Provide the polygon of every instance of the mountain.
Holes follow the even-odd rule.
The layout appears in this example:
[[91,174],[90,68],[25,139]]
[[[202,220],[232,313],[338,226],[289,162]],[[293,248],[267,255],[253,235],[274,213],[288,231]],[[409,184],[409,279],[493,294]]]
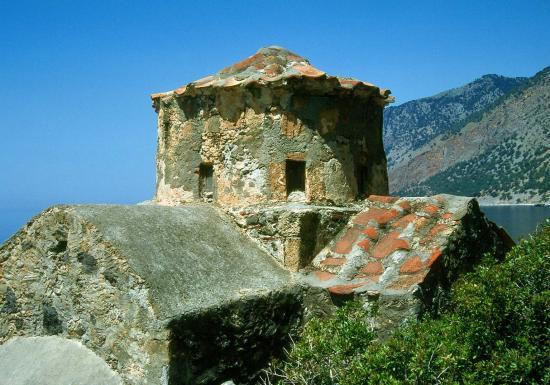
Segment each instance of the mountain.
[[550,66],[530,78],[510,78],[494,75],[487,75],[464,86],[430,97],[412,101],[399,106],[388,108],[385,113],[385,130],[384,137],[389,169],[390,191],[398,195],[421,195],[439,193],[449,193],[480,197],[481,201],[497,203],[544,202],[550,201],[550,181],[547,175],[550,171]]

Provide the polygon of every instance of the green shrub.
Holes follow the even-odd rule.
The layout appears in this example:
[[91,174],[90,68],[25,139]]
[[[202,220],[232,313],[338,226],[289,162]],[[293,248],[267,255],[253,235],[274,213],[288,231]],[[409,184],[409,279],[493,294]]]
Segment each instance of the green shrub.
[[375,340],[360,304],[352,303],[338,310],[334,316],[325,320],[315,319],[307,324],[301,338],[288,353],[285,362],[275,362],[268,372],[267,383],[288,384],[331,384],[348,385],[383,384],[550,384],[550,319],[550,221],[529,240],[524,240],[512,250],[501,264],[488,255],[473,273],[467,274],[453,285],[450,305],[438,319],[427,318],[411,323],[397,331],[390,339],[383,343]]
[[376,337],[367,324],[367,313],[360,302],[349,302],[335,312],[331,317],[324,319],[315,318],[308,322],[304,328],[301,338],[293,347],[288,356],[289,363],[275,362],[270,370],[270,376],[267,381],[271,380],[281,384],[312,384],[327,385],[337,383],[352,362],[358,359]]

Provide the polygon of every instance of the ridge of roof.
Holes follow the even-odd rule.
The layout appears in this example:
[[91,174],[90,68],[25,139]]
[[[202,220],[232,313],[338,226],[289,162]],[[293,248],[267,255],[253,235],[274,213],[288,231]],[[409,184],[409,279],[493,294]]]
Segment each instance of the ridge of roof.
[[150,98],[155,99],[170,95],[175,95],[179,97],[187,95],[193,95],[202,90],[217,88],[227,88],[239,86],[244,87],[251,85],[270,86],[277,86],[285,83],[289,79],[325,81],[330,90],[352,91],[369,96],[374,96],[387,104],[393,102],[390,90],[380,88],[370,83],[351,78],[332,76],[316,68],[305,58],[287,49],[277,46],[270,46],[259,49],[257,53],[239,62],[224,68],[216,73],[189,83],[172,91],[153,94]]

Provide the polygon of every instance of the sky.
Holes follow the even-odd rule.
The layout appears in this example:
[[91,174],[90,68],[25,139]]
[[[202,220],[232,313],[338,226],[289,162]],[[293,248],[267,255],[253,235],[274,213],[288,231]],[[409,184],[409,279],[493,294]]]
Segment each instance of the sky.
[[153,198],[155,183],[156,115],[151,106],[149,94],[170,90],[207,75],[253,54],[262,46],[279,45],[308,58],[314,66],[334,75],[354,77],[392,90],[398,104],[465,84],[485,74],[494,73],[509,76],[530,76],[550,64],[550,1],[320,1],[116,1],[14,1],[0,0],[0,210],[36,212],[57,203],[134,203]]

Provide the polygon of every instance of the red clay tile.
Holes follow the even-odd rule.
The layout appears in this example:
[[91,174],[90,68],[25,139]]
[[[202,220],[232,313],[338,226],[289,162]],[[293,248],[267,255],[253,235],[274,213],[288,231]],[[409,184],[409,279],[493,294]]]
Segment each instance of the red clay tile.
[[348,229],[344,236],[338,240],[333,248],[333,251],[340,254],[346,254],[350,252],[354,243],[357,239],[358,235],[361,233],[361,229],[355,227],[351,227],[353,228]]
[[[260,50],[254,55],[223,69],[212,76],[213,81],[208,83],[194,82],[189,84],[192,86],[175,95],[180,96],[189,93],[193,88],[206,87],[223,87],[235,85],[235,76],[238,75],[238,79],[245,84],[264,84],[278,78],[277,74],[285,78],[312,79],[316,79],[320,82],[324,82],[331,87],[347,90],[358,88],[371,91],[375,93],[376,97],[388,101],[393,100],[389,90],[379,88],[370,83],[360,81],[353,79],[348,79],[330,76],[309,64],[307,60],[286,50],[272,47],[268,47]],[[281,65],[281,69],[275,69],[272,65]],[[155,93],[154,98],[162,97]]]
[[399,249],[409,250],[410,246],[408,242],[402,239],[398,239],[399,233],[395,231],[388,234],[378,242],[374,248],[372,255],[376,258],[380,259],[384,258],[393,252]]
[[264,71],[265,73],[266,74],[270,76],[276,76],[282,73],[285,70],[279,65],[274,63],[265,67]]
[[381,209],[373,207],[366,211],[362,212],[357,215],[354,219],[353,223],[360,225],[366,226],[370,220],[374,220],[380,225],[386,224],[393,219],[399,215],[398,211],[394,209],[386,210],[388,209]]
[[300,61],[304,60],[303,58],[297,55],[293,54],[292,55],[291,53],[287,55],[287,59],[290,61]]
[[323,271],[315,271],[314,273],[317,278],[322,281],[327,281],[335,277],[335,274]]
[[345,88],[352,88],[362,83],[359,81],[354,79],[338,78],[338,80],[341,86],[342,86]]
[[439,224],[439,223],[435,225],[430,229],[429,234],[430,237],[434,237],[438,235],[440,233],[444,231],[449,229],[449,226],[448,226],[444,224]]
[[448,213],[444,213],[442,216],[443,219],[451,219],[453,215],[452,213],[446,212]]
[[336,285],[328,288],[328,291],[333,294],[341,295],[345,295],[353,293],[353,289],[363,286],[368,282],[363,282],[361,283],[350,284],[342,285]]
[[370,276],[379,275],[383,273],[384,271],[383,265],[380,262],[376,261],[374,262],[368,262],[365,266],[360,269],[360,272]]
[[252,65],[255,61],[260,60],[263,56],[259,53],[257,53],[229,67],[227,67],[220,71],[220,73],[236,72],[237,71],[245,69]]
[[375,202],[379,202],[386,203],[390,204],[396,202],[399,198],[400,197],[392,196],[372,195],[371,194],[368,198],[368,200]]
[[184,86],[179,88],[174,91],[176,95],[180,95],[184,93],[185,93],[185,92],[187,88],[187,86]]
[[431,267],[439,258],[442,254],[441,250],[437,247],[433,249],[432,253],[429,258],[427,262],[428,267]]
[[300,72],[302,74],[309,77],[321,77],[319,76],[325,75],[325,72],[319,70],[312,66],[308,65],[294,65],[293,68]]
[[346,261],[346,258],[333,258],[329,257],[321,261],[321,264],[328,266],[339,266],[343,265]]
[[392,224],[392,227],[397,228],[402,228],[402,229],[406,228],[409,224],[410,223],[416,221],[420,219],[420,217],[415,214],[407,214]]
[[411,258],[410,258],[404,262],[400,269],[400,273],[407,274],[411,274],[416,273],[420,271],[424,268],[423,264],[419,256],[415,256]]
[[428,204],[424,206],[423,206],[422,210],[431,215],[435,215],[439,210],[439,207],[436,205],[432,204]]
[[365,240],[360,241],[357,245],[362,248],[366,251],[368,251],[370,247],[370,241],[367,239],[363,239]]
[[370,239],[375,240],[378,238],[378,230],[374,227],[369,226],[362,231],[362,233],[369,237]]
[[382,274],[376,275],[370,275],[363,273],[359,273],[355,275],[354,278],[362,279],[366,278],[373,282],[374,283],[378,283],[380,279],[381,275]]

